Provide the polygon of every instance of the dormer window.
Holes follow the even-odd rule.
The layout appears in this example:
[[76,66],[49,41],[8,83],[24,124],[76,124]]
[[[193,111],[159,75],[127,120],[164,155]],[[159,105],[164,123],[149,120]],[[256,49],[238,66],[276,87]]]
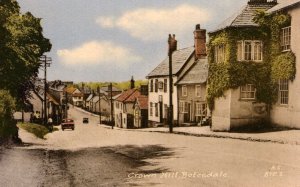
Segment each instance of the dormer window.
[[262,50],[263,46],[261,41],[257,40],[247,40],[243,41],[238,41],[237,44],[237,60],[240,61],[262,61],[262,57],[263,55]]
[[281,47],[282,51],[286,51],[291,49],[291,26],[287,27],[285,27],[281,29]]

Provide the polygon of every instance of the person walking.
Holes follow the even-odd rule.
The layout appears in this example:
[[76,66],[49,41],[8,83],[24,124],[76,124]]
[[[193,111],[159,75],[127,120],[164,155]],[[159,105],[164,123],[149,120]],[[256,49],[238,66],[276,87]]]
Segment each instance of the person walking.
[[49,116],[48,121],[48,127],[49,131],[51,131],[52,133],[53,127],[53,121],[51,117],[52,116]]

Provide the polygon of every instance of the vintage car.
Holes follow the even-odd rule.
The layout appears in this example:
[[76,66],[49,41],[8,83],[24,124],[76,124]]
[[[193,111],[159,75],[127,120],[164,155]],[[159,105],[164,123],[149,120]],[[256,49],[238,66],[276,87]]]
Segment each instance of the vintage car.
[[89,123],[89,118],[83,118],[83,123]]
[[61,125],[62,130],[64,131],[66,129],[70,129],[74,130],[75,128],[74,120],[72,119],[63,119]]

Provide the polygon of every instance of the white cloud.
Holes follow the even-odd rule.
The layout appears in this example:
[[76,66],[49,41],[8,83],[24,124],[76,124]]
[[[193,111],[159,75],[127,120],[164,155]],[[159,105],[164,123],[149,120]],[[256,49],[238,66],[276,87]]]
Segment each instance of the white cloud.
[[100,64],[121,65],[125,65],[129,63],[140,61],[142,58],[132,53],[130,49],[120,46],[108,41],[101,42],[97,41],[89,41],[91,42],[84,43],[80,46],[75,48],[69,49],[63,49],[56,51],[59,58],[64,64],[73,65],[96,65]]
[[113,28],[115,25],[114,21],[115,23],[114,17],[99,17],[98,19],[97,17],[96,23],[100,24],[103,28]]
[[169,33],[174,33],[177,35],[183,36],[185,34],[189,34],[190,30],[194,28],[195,25],[199,23],[202,24],[208,22],[212,14],[206,9],[186,4],[182,4],[182,5],[169,9],[142,8],[131,11],[125,13],[121,16],[116,18],[112,17],[99,17],[96,21],[101,27],[106,28],[111,28],[116,27],[122,29],[126,31],[132,36],[136,38],[140,39],[144,41],[157,40],[161,40],[166,38]]

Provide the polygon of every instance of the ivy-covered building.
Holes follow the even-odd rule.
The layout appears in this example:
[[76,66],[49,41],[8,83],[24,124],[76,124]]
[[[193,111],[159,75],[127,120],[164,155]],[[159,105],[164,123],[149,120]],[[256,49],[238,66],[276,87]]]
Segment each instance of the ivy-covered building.
[[[296,125],[296,119],[288,123],[278,120],[273,115],[281,115],[280,119],[287,118],[281,109],[274,109],[278,107],[289,108],[289,104],[293,103],[292,98],[293,94],[299,94],[299,90],[294,90],[293,93],[289,92],[288,88],[295,77],[295,57],[292,51],[287,44],[291,40],[289,26],[291,22],[290,15],[286,12],[269,15],[265,12],[278,4],[276,0],[251,0],[242,9],[233,16],[226,20],[215,30],[209,33],[210,39],[208,46],[209,48],[209,73],[207,89],[207,99],[209,107],[212,112],[212,130],[219,131],[226,131],[248,125],[263,124],[268,124],[270,121],[280,125],[291,126]],[[285,109],[286,113],[291,109]]]
[[[272,124],[295,128],[300,128],[300,60],[300,45],[299,47],[300,39],[300,0],[290,0],[279,4],[268,10],[264,20],[269,23],[268,27],[271,28],[272,36],[271,41],[275,44],[274,51],[272,54],[272,75],[273,79],[278,80],[278,98],[271,108],[270,117]],[[273,23],[277,21],[277,24]]]

